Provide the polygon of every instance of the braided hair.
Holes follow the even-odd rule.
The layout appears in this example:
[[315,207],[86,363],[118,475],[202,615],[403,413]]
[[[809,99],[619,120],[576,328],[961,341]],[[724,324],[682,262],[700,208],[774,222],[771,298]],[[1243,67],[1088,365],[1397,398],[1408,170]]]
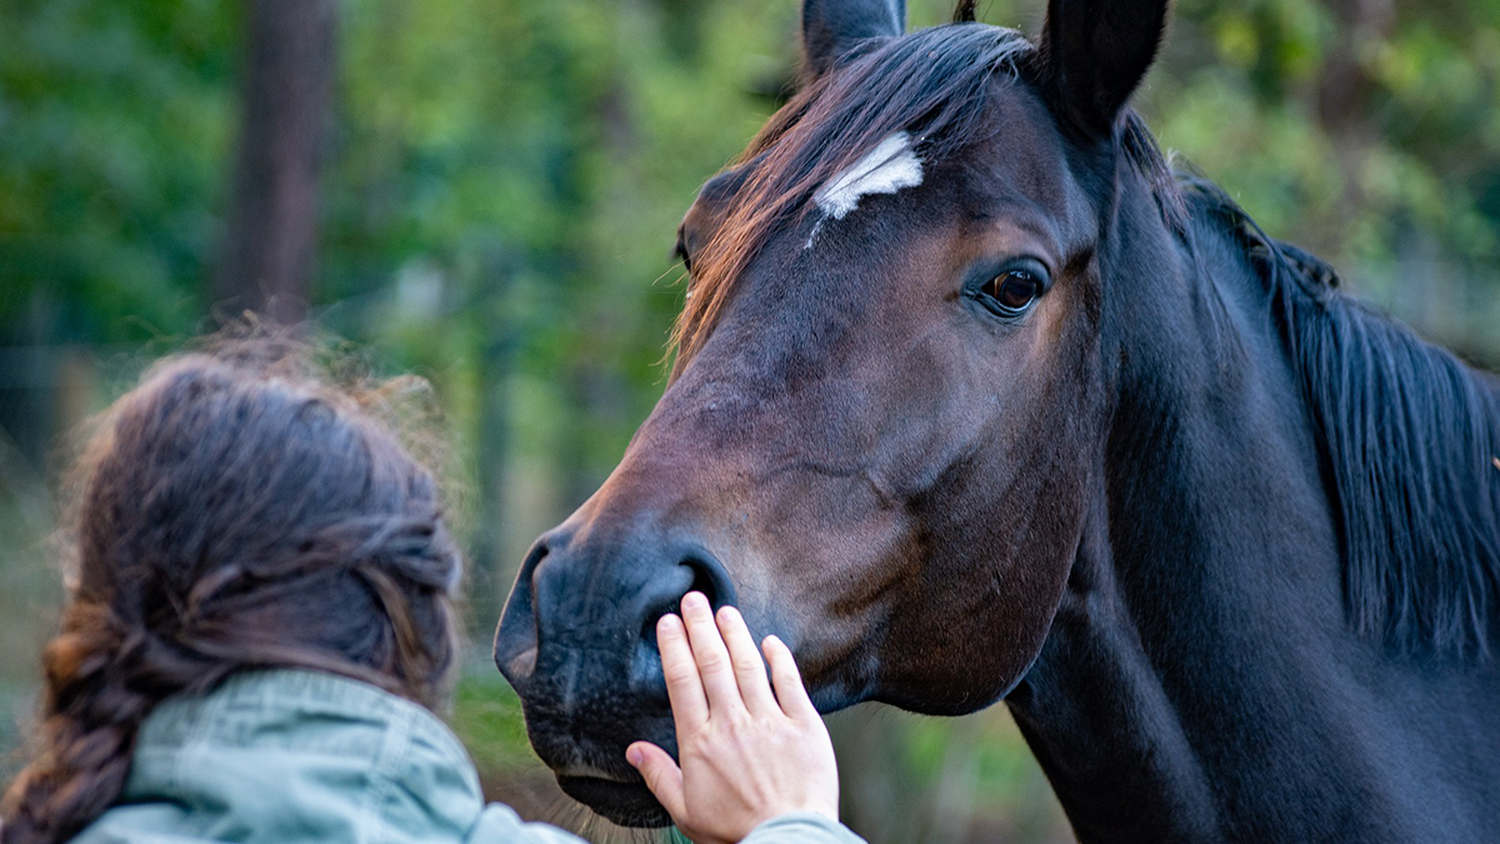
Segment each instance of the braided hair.
[[39,754],[6,792],[0,844],[36,844],[68,840],[116,801],[124,785],[138,729],[155,705],[171,695],[207,692],[237,670],[261,667],[305,667],[360,678],[432,707],[443,696],[457,648],[452,594],[460,577],[461,558],[443,523],[435,480],[360,401],[286,365],[287,354],[241,342],[228,354],[190,354],[159,365],[111,408],[83,459],[76,523],[76,563],[60,633],[43,651],[45,680]]

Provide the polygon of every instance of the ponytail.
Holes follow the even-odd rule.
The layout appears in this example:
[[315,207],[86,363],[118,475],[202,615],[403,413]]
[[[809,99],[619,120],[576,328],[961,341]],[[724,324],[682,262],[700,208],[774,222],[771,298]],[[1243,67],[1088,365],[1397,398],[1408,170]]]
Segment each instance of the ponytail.
[[7,822],[0,829],[0,844],[44,844],[69,840],[113,802],[123,788],[138,729],[157,701],[190,682],[193,674],[172,676],[172,669],[186,668],[167,659],[155,665],[160,648],[140,634],[121,637],[121,626],[106,607],[78,601],[69,610],[62,633],[47,646],[43,657],[46,680],[46,717],[40,727],[46,752],[18,777],[5,796]]

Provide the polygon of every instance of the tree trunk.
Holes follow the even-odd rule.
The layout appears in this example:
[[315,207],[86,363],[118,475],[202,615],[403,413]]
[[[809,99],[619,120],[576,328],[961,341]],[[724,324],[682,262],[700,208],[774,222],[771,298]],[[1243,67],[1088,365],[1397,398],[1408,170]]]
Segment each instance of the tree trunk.
[[336,7],[333,0],[247,0],[247,51],[244,71],[242,124],[225,237],[214,289],[214,307],[233,313],[248,308],[285,324],[304,318],[315,268],[319,196],[318,175],[334,71]]

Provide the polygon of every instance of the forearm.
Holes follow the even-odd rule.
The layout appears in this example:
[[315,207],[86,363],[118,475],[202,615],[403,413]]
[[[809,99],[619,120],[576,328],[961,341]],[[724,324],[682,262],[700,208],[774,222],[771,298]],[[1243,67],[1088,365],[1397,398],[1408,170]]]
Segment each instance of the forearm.
[[783,815],[760,824],[740,844],[865,844],[864,840],[843,825],[818,813],[800,812]]

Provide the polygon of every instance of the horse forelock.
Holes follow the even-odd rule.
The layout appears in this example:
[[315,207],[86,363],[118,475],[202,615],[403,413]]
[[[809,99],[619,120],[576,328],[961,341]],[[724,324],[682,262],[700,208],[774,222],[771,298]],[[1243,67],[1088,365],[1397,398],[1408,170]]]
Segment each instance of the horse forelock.
[[910,149],[926,164],[943,160],[965,146],[983,139],[992,122],[987,105],[991,78],[998,72],[1014,72],[1036,48],[1019,32],[972,22],[940,26],[881,41],[842,66],[816,79],[773,116],[735,164],[749,172],[732,199],[733,205],[699,255],[694,255],[690,294],[674,330],[678,370],[691,357],[713,326],[734,283],[774,235],[799,225],[807,214],[819,212],[814,194],[899,132],[910,133]]
[[[803,89],[772,118],[732,166],[748,172],[732,198],[732,206],[699,256],[694,256],[690,294],[673,330],[674,376],[712,329],[734,283],[776,234],[794,227],[819,208],[812,200],[819,189],[848,170],[897,133],[909,133],[911,149],[925,166],[936,165],[983,141],[1000,128],[991,106],[991,83],[998,73],[1018,77],[1029,70],[1038,54],[1036,46],[1019,31],[962,20],[893,38],[881,39]],[[1168,225],[1180,230],[1182,214],[1171,170],[1141,118],[1127,109],[1120,121],[1114,142],[1119,158],[1144,177]]]

